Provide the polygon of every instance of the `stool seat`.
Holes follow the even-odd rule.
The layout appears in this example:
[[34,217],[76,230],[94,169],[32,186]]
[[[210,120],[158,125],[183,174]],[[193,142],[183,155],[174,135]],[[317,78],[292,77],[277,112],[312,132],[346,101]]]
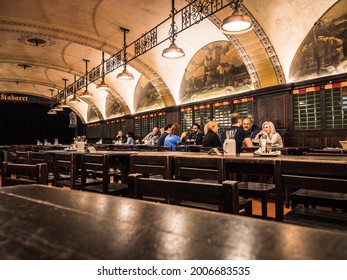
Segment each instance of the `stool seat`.
[[274,192],[275,190],[275,185],[273,184],[262,183],[252,182],[241,182],[238,184],[239,192],[240,196],[243,196],[247,198],[250,197],[254,197],[259,198],[261,199],[262,209],[262,217],[266,219],[267,217],[267,205],[269,194]]

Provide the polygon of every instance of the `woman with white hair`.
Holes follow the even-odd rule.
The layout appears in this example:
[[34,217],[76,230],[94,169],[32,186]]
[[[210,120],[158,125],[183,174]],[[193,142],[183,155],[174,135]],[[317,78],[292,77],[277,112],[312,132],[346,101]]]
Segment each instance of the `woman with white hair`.
[[283,143],[281,135],[277,132],[276,131],[274,124],[270,121],[265,121],[262,125],[262,130],[258,133],[257,134],[254,140],[254,142],[259,142],[262,137],[266,137],[268,143],[271,143],[271,146],[274,147],[283,147]]

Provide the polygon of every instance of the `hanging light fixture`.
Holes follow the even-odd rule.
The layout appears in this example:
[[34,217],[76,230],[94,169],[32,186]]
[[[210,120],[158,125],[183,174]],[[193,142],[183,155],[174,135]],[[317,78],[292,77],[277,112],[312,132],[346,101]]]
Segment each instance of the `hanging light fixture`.
[[134,79],[134,77],[132,73],[131,73],[126,69],[127,65],[127,60],[126,47],[127,49],[126,40],[126,33],[130,31],[129,30],[121,27],[120,29],[121,29],[124,35],[124,42],[123,46],[124,58],[123,57],[124,64],[124,68],[122,72],[117,75],[118,80],[119,79],[126,80]]
[[80,101],[77,97],[76,94],[76,75],[74,75],[74,80],[73,89],[74,93],[73,97],[69,100],[69,103],[73,104],[77,104],[81,102]]
[[61,104],[61,105],[63,108],[67,108],[71,107],[67,104],[67,83],[68,79],[63,78],[64,82],[64,100]]
[[239,10],[243,1],[244,0],[227,0],[231,3],[230,4],[231,7],[234,11],[232,15],[224,19],[221,26],[221,31],[226,34],[241,34],[249,31],[253,29],[253,25],[249,16],[245,15],[242,14]]
[[[54,109],[56,112],[60,112],[64,110],[61,104],[60,103],[59,101],[58,103],[54,108]],[[58,91],[57,96],[57,98],[59,94],[59,90],[56,91]]]
[[102,81],[98,84],[96,88],[100,90],[110,90],[110,87],[106,84],[104,79],[105,79],[104,63],[104,52],[102,52]]
[[93,97],[93,94],[92,93],[88,91],[88,64],[89,60],[83,59],[84,60],[86,65],[85,80],[85,90],[80,96],[80,98],[85,99],[89,99]]
[[177,26],[175,25],[174,16],[176,11],[175,7],[174,0],[172,0],[172,6],[171,15],[170,15],[172,19],[171,27],[169,31],[169,35],[171,36],[170,41],[171,41],[171,45],[163,50],[162,55],[163,56],[167,58],[179,58],[184,56],[185,55],[184,50],[176,46],[175,41],[175,39],[177,31]]
[[51,98],[50,102],[51,104],[50,108],[51,107],[49,111],[48,110],[47,114],[52,115],[58,114],[57,113],[53,108],[52,102],[53,100],[53,89],[50,89],[51,93]]

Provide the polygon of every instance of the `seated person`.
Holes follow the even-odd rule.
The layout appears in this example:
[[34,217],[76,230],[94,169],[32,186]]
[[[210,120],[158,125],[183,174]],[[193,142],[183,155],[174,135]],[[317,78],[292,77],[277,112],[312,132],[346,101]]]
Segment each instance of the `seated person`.
[[262,125],[262,129],[261,131],[257,133],[256,137],[254,138],[254,142],[259,142],[262,137],[264,137],[266,138],[268,143],[271,143],[271,146],[274,147],[278,147],[282,148],[283,147],[283,143],[281,135],[277,132],[273,123],[269,121],[265,121]]
[[168,124],[164,127],[164,131],[163,132],[160,136],[157,143],[158,147],[159,152],[161,150],[161,146],[164,146],[164,143],[166,136],[170,134],[171,132],[171,128],[172,124],[170,124],[172,123]]
[[260,131],[260,128],[256,125],[254,124],[252,119],[248,117],[243,119],[243,128],[247,134],[251,139],[254,139],[259,131]]
[[170,146],[172,147],[172,151],[176,151],[176,149],[177,145],[182,144],[181,137],[180,138],[181,130],[179,124],[175,123],[171,126],[171,133],[167,135],[164,141],[164,146]]
[[223,132],[221,139],[223,145],[226,138],[227,131],[234,131],[234,138],[236,142],[236,152],[237,154],[241,153],[241,149],[243,144],[247,147],[251,147],[253,146],[252,142],[250,138],[247,134],[242,127],[242,118],[240,114],[236,112],[235,112],[230,115],[232,125],[230,128]]
[[115,139],[116,139],[116,142],[117,144],[121,144],[126,142],[126,138],[123,134],[122,130],[119,130]]
[[134,134],[131,132],[127,132],[126,135],[126,139],[127,139],[125,144],[128,145],[134,145]]
[[218,124],[214,121],[209,121],[209,122],[205,124],[204,130],[203,145],[205,147],[222,147],[222,145],[219,137],[218,130],[219,129]]
[[198,130],[200,130],[200,126],[198,123],[194,123],[192,127],[191,132],[188,136],[187,133],[188,132],[183,132],[181,136],[182,140],[183,143],[193,145],[202,145],[203,137],[202,133]]
[[156,144],[158,140],[160,135],[159,136],[159,131],[158,127],[154,127],[152,131],[153,132],[148,133],[143,139],[142,141],[146,143],[148,142],[152,144]]

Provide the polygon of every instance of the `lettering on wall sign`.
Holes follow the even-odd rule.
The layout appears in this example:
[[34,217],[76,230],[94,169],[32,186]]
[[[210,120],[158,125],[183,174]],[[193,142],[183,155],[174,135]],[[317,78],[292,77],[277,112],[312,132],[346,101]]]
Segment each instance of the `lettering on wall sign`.
[[12,101],[19,102],[29,102],[29,97],[24,95],[20,95],[10,94],[1,93],[0,96],[0,100],[3,101],[10,101],[14,102]]

